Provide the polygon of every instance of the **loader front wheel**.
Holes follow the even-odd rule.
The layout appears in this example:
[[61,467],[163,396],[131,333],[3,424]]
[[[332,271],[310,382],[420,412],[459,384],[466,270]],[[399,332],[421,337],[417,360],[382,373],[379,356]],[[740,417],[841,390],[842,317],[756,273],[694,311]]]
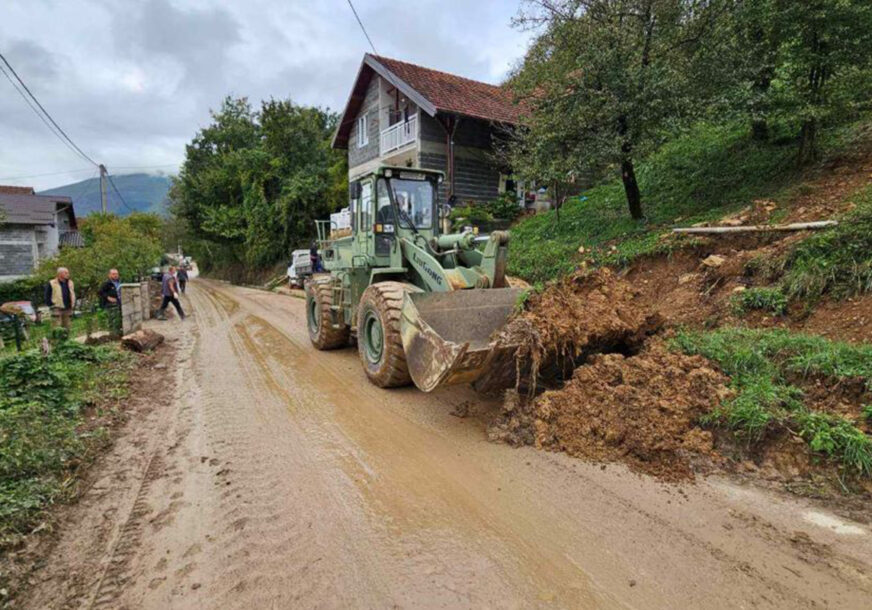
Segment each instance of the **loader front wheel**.
[[397,387],[411,384],[400,332],[401,312],[407,286],[398,282],[382,282],[369,286],[362,296],[358,309],[357,328],[357,338],[359,355],[365,371],[371,382],[380,387]]
[[348,342],[350,330],[348,326],[340,322],[340,328],[334,328],[334,314],[331,308],[333,299],[332,289],[330,283],[318,282],[309,282],[306,291],[306,313],[308,334],[313,345],[320,350],[330,350],[345,346]]

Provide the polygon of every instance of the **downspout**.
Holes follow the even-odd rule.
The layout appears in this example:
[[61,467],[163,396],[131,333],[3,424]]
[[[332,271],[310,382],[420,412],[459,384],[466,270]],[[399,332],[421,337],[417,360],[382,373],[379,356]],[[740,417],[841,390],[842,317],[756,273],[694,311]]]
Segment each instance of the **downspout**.
[[449,198],[455,194],[455,169],[454,146],[454,137],[458,121],[456,115],[450,115],[443,121],[439,121],[446,133],[446,153],[447,161]]

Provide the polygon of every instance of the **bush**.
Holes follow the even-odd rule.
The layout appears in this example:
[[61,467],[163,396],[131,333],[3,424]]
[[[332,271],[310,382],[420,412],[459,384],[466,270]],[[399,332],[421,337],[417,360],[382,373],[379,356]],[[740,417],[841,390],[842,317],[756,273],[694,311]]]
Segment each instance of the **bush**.
[[523,210],[519,204],[516,194],[507,192],[502,194],[497,198],[484,204],[485,210],[490,214],[492,218],[497,219],[512,221],[522,214]]
[[73,342],[63,341],[55,345],[53,352],[45,357],[38,349],[0,359],[0,548],[14,542],[17,537],[28,532],[44,509],[70,493],[69,470],[86,457],[87,451],[104,435],[100,429],[89,431],[83,428],[84,418],[83,407],[105,392],[104,386],[118,390],[129,359],[115,348],[86,346]]
[[770,312],[776,315],[784,315],[787,310],[788,300],[785,294],[776,288],[755,287],[736,294],[731,298],[733,309],[736,314],[742,314],[748,311],[755,310],[762,310]]

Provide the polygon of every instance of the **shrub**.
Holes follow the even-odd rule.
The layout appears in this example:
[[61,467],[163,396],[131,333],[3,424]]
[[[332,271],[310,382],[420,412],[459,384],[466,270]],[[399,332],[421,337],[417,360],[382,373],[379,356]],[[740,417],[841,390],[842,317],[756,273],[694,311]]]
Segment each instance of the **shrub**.
[[741,292],[734,295],[731,299],[734,312],[739,315],[752,310],[762,310],[770,312],[777,315],[783,315],[786,313],[788,302],[786,295],[777,288],[756,287]]

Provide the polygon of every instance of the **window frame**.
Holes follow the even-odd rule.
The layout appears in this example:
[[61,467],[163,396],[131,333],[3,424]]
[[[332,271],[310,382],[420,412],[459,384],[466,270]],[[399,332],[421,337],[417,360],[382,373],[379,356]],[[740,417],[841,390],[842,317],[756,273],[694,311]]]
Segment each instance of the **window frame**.
[[358,148],[363,148],[369,144],[368,131],[368,117],[365,113],[358,117],[357,128],[357,142]]

